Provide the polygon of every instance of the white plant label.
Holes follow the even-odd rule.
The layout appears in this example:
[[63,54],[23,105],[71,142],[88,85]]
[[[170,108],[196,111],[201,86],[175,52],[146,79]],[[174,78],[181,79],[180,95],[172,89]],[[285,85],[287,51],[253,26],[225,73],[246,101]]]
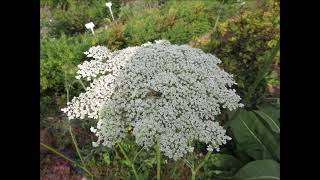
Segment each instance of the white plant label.
[[91,31],[94,36],[94,30],[93,29],[95,26],[93,22],[88,22],[90,23],[85,24],[85,27],[90,30],[91,30]]
[[114,18],[111,7],[112,5],[112,3],[111,2],[107,2],[106,5],[108,7],[113,20],[114,22]]

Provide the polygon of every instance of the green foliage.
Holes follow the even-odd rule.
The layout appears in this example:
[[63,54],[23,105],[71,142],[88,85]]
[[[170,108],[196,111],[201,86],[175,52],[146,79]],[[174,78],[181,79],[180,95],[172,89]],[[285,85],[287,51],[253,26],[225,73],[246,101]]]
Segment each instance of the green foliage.
[[277,162],[273,160],[255,160],[257,161],[253,161],[247,164],[242,168],[234,175],[232,179],[237,180],[251,179],[268,180],[280,180],[280,164]]
[[[71,96],[78,94],[81,87],[77,80],[75,78],[75,74],[77,69],[77,65],[82,62],[85,58],[84,52],[86,51],[93,45],[101,44],[102,45],[106,43],[106,39],[107,35],[106,31],[100,31],[102,30],[96,32],[96,36],[93,36],[89,33],[84,33],[86,34],[70,37],[63,34],[58,38],[42,38],[40,41],[41,46],[40,55],[40,92],[42,97],[46,96],[50,96],[52,101],[56,101],[53,98],[56,96],[61,103],[65,105],[65,97],[62,101],[58,98],[62,95],[60,94],[65,94],[65,84],[67,81],[72,91]],[[46,100],[48,101],[48,97]]]
[[203,168],[204,168],[202,175],[200,175],[199,179],[219,179],[220,176],[220,178],[233,176],[238,170],[242,167],[243,163],[231,155],[227,154],[212,154],[211,156],[205,164]]
[[103,156],[103,163],[104,163],[108,166],[111,164],[110,155],[108,151],[104,152],[102,156]]
[[[280,19],[279,6],[275,3],[266,7],[266,10],[243,10],[239,15],[219,24],[215,33],[212,34],[211,42],[209,44],[206,48],[222,60],[222,66],[227,71],[235,75],[235,79],[238,84],[238,87],[241,97],[246,96],[249,89],[255,81],[258,74],[266,60],[266,54],[270,53],[273,47],[275,47],[278,39],[279,39],[279,23]],[[253,93],[244,103],[248,107],[255,107],[263,102],[263,98],[266,90],[267,84],[266,79],[264,78],[259,83]]]
[[127,47],[127,43],[124,34],[124,29],[125,27],[121,21],[120,22],[116,22],[112,24],[108,30],[107,36],[107,40],[106,44],[109,49],[113,51],[114,50],[121,49]]
[[[160,8],[155,8],[139,9],[137,6],[131,9],[124,7],[122,10],[120,18],[127,20],[126,25],[125,34],[129,45],[137,45],[162,38],[167,39],[173,43],[179,44],[188,43],[192,39],[203,34],[204,33],[210,31],[214,24],[215,15],[215,10],[219,7],[219,3],[215,1],[184,1],[183,3],[178,1],[170,1]],[[140,9],[139,13],[135,12]]]
[[[257,114],[251,111],[244,110],[239,112],[235,118],[231,121],[230,125],[236,144],[237,148],[240,152],[244,152],[248,155],[254,159],[258,160],[263,159],[274,159],[280,162],[280,128],[278,129],[280,123],[279,114],[279,110],[271,106],[264,106],[259,110]],[[263,114],[262,118],[260,116]]]
[[[92,21],[96,25],[95,28],[103,27],[108,23],[105,18],[112,19],[109,11],[105,4],[107,2],[103,0],[78,1],[80,0],[67,0],[65,1],[49,1],[46,3],[41,3],[47,7],[46,11],[51,11],[52,17],[52,21],[48,27],[50,30],[49,34],[52,36],[59,37],[62,33],[68,35],[78,34],[86,31],[85,24]],[[120,1],[111,1],[113,4],[112,9],[114,16],[117,16],[119,9],[120,5]],[[44,22],[46,20],[41,18]],[[43,12],[41,13],[47,13]]]
[[[119,9],[119,15],[118,15],[121,21],[128,21],[134,17],[138,15],[142,12],[143,12],[147,9],[156,9],[161,7],[161,5],[167,0],[135,0],[134,3],[129,3],[131,2],[125,3],[123,3],[121,7]],[[131,0],[127,0],[129,1]]]
[[67,0],[40,0],[40,5],[41,7],[46,6],[55,7],[59,5],[60,3],[60,5],[63,4],[67,3]]
[[[258,111],[253,111],[257,114],[266,122],[271,130],[279,134],[280,132],[280,127],[278,119],[280,117],[275,118],[271,118],[272,114],[268,115],[268,114],[264,112],[269,110],[256,110]],[[279,113],[274,114],[276,115]]]
[[[40,113],[41,123],[43,119],[46,116],[50,116],[50,115],[55,113],[56,108],[54,107],[55,105],[53,95],[45,94],[41,93],[40,96]],[[40,124],[44,126],[48,124]]]
[[137,45],[145,43],[146,42],[161,38],[159,34],[155,32],[155,27],[154,29],[155,24],[154,20],[156,17],[156,12],[154,12],[158,10],[153,10],[147,9],[142,13],[137,16],[134,17],[128,21],[125,28],[125,33],[124,31],[127,40],[130,45]]
[[51,12],[49,7],[47,6],[42,6],[40,9],[40,34],[41,38],[44,37],[48,37],[51,32],[52,20],[52,12]]
[[107,14],[107,11],[105,7],[104,9],[104,5],[103,1],[94,1],[95,4],[93,5],[87,2],[78,3],[75,1],[68,1],[68,3],[66,4],[61,5],[54,13],[54,18],[53,31],[59,34],[62,33],[68,34],[68,35],[81,32],[85,32],[86,30],[84,24],[89,22],[91,21],[101,23],[101,22]]

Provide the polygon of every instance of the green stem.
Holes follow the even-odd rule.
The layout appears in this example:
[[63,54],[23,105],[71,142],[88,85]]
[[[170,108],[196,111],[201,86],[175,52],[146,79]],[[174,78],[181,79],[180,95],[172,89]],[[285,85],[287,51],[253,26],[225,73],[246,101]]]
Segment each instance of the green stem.
[[276,56],[278,51],[279,51],[280,47],[280,40],[278,40],[276,45],[272,50],[265,62],[265,63],[262,68],[262,71],[260,71],[252,87],[254,89],[256,88],[259,83],[264,77],[268,72],[269,65],[270,66],[273,62],[273,61]]
[[160,146],[159,141],[156,146],[156,153],[157,167],[157,180],[160,180],[161,166],[161,157],[160,150]]
[[76,162],[72,160],[63,154],[59,152],[53,148],[45,144],[40,142],[40,146],[41,145],[47,149],[61,157],[77,166],[81,168],[82,169],[92,177],[93,177],[93,174],[89,172],[87,168],[82,166]]
[[78,80],[81,85],[82,86],[85,91],[86,89],[86,88],[84,84],[80,78],[79,80]]
[[191,179],[194,180],[195,180],[196,172],[192,170],[192,175]]
[[120,144],[119,142],[118,144],[117,144],[120,149],[121,153],[123,154],[125,158],[129,163],[132,169],[137,180],[139,180],[140,179],[137,173],[136,169],[134,165],[128,157],[124,150]]
[[65,88],[67,95],[67,102],[69,102],[69,85],[67,81],[67,76],[65,71],[64,74],[65,77],[64,78],[65,83],[64,81],[65,87]]
[[194,164],[191,170],[192,174],[192,178],[190,179],[195,180],[196,175],[197,173],[204,164],[209,158],[212,153],[210,150],[206,155],[204,159],[202,160],[198,166],[194,167]]
[[80,159],[83,166],[87,168],[83,159],[83,158],[81,154],[75,138],[74,134],[73,134],[71,125],[69,125],[69,132],[71,136],[73,144]]
[[269,65],[270,66],[273,62],[273,61],[277,54],[280,48],[280,41],[279,39],[276,45],[272,50],[269,55],[269,56],[266,55],[267,59],[266,57],[265,63],[262,65],[261,69],[258,74],[255,80],[250,87],[249,86],[248,92],[245,98],[245,102],[248,102],[249,99],[253,93],[254,89],[255,91],[258,85],[268,72]]
[[[176,172],[175,174],[178,162],[176,160],[174,163],[174,167],[170,177],[170,179],[174,179],[172,178],[175,177]],[[179,160],[179,162],[180,162],[180,161]]]
[[[72,139],[73,144],[80,159],[82,164],[82,169],[83,169],[89,174],[90,174],[92,180],[93,178],[93,174],[88,171],[85,163],[78,147],[74,134],[73,134],[71,125],[69,123],[69,129],[68,129]],[[64,73],[65,79],[64,77],[65,83],[65,88],[67,95],[67,102],[69,102],[69,85],[67,81],[67,75],[65,70]],[[61,157],[62,154],[56,151],[52,151],[59,154],[60,154]],[[52,147],[51,150],[53,150]],[[82,83],[81,80],[80,82]]]
[[224,0],[223,0],[221,4],[220,5],[218,15],[217,17],[214,25],[213,32],[215,32],[220,18],[222,10],[222,7],[224,3]]
[[215,33],[217,26],[220,16],[220,13],[217,17],[217,18],[215,22],[215,24],[213,30]]
[[201,161],[201,163],[196,167],[195,172],[197,173],[199,170],[209,158],[212,153],[210,150],[206,155],[203,161]]
[[191,179],[194,180],[195,180],[196,173],[195,170],[195,155],[193,152],[192,156],[192,160],[191,171],[192,175]]
[[139,154],[141,153],[144,148],[142,147],[137,153],[133,159],[132,162],[134,163]]

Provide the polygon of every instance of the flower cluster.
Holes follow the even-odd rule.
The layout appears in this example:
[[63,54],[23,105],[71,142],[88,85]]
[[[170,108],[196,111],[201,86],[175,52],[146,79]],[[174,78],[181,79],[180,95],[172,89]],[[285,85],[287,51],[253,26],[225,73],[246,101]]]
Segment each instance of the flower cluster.
[[101,51],[101,46],[97,52],[89,51],[94,59],[94,63],[86,62],[79,66],[81,70],[78,77],[95,78],[85,92],[74,98],[63,110],[70,119],[90,117],[98,120],[97,126],[90,129],[99,139],[92,144],[96,146],[101,145],[111,147],[126,137],[128,127],[132,127],[135,138],[137,143],[147,149],[159,142],[161,151],[168,157],[177,160],[193,150],[192,142],[196,140],[207,144],[209,151],[217,150],[231,138],[226,135],[226,130],[220,125],[215,117],[221,113],[221,108],[227,108],[232,111],[244,105],[239,102],[241,99],[231,87],[235,83],[233,76],[218,67],[220,60],[211,54],[207,54],[199,49],[192,48],[186,45],[173,45],[164,39],[153,43],[147,43],[140,46],[131,47],[111,53],[107,50]]
[[104,74],[109,70],[110,72],[111,68],[111,64],[107,60],[110,58],[111,54],[110,50],[103,46],[95,46],[88,49],[90,50],[84,53],[85,54],[86,54],[88,58],[92,58],[94,59],[90,61],[86,61],[82,64],[78,64],[78,70],[76,78],[78,79],[85,78],[89,81],[93,78],[95,78],[100,74]]

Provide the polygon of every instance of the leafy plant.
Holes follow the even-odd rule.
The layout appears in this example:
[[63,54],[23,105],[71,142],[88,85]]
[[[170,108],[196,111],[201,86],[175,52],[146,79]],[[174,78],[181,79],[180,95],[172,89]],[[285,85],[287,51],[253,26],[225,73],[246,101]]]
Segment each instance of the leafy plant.
[[237,150],[244,152],[248,155],[254,159],[258,160],[265,159],[274,159],[280,162],[280,127],[279,110],[269,105],[261,107],[259,111],[248,111],[244,110],[239,112],[237,116],[230,122],[230,127],[237,145]]
[[268,180],[280,180],[280,164],[277,162],[273,160],[255,160],[257,161],[253,161],[247,164],[243,167],[234,175],[232,179],[237,180],[251,179]]
[[118,21],[116,22],[110,26],[110,30],[109,28],[108,31],[106,43],[108,48],[112,50],[116,50],[118,49],[125,48],[127,45],[126,39],[124,35],[124,31],[125,27],[121,21]]
[[42,108],[45,112],[45,106],[49,106],[51,104],[59,104],[61,105],[66,103],[66,96],[62,96],[65,89],[65,79],[67,80],[69,85],[71,89],[74,88],[70,95],[70,97],[80,92],[82,85],[74,78],[76,71],[77,65],[84,60],[85,55],[83,54],[90,46],[98,44],[105,44],[107,35],[106,31],[102,30],[98,30],[95,37],[88,33],[81,35],[71,37],[64,35],[58,38],[46,38],[40,39],[41,48],[40,51],[40,91],[42,99]]
[[[210,31],[214,24],[216,16],[215,10],[220,7],[220,3],[215,1],[187,1],[183,2],[175,1],[169,1],[160,8],[148,8],[144,9],[134,8],[140,10],[138,12],[124,8],[122,17],[126,20],[126,26],[125,35],[129,45],[139,45],[148,41],[151,41],[159,39],[166,39],[174,43],[179,44],[188,43],[190,40]],[[224,6],[234,10],[233,4],[229,4]],[[223,14],[224,18],[227,14]]]
[[207,162],[204,166],[204,168],[203,172],[200,177],[202,178],[200,179],[219,179],[220,176],[220,178],[233,176],[243,165],[241,161],[237,159],[233,156],[228,154],[222,154],[218,153],[216,154],[212,154],[208,161]]
[[[58,37],[62,34],[71,35],[82,33],[86,31],[84,24],[88,23],[88,22],[92,21],[96,25],[95,29],[106,25],[105,18],[111,19],[111,16],[105,4],[107,2],[102,0],[89,1],[67,0],[65,1],[49,1],[45,3],[41,3],[43,7],[47,7],[46,11],[50,11],[52,15],[52,22],[49,27],[50,29],[50,36]],[[120,3],[119,1],[112,1],[112,8],[114,16],[118,16],[117,15],[119,11]]]
[[[259,76],[261,69],[266,69],[261,66],[267,61],[267,55],[271,52],[273,48],[277,46],[277,41],[279,38],[279,30],[280,32],[279,23],[280,19],[279,6],[275,3],[271,3],[264,11],[242,10],[239,15],[232,18],[224,22],[220,22],[217,27],[216,32],[212,34],[211,41],[207,47],[203,47],[204,49],[209,48],[209,51],[216,55],[223,60],[222,65],[227,71],[233,73],[238,83],[238,88],[242,96],[247,96],[244,102],[248,108],[253,108],[262,103],[267,86],[266,75]],[[257,84],[254,84],[258,75],[260,79]],[[276,63],[275,59],[271,59],[271,65]],[[270,67],[270,63],[267,69],[268,71]],[[250,88],[254,88],[254,90],[250,90]]]

